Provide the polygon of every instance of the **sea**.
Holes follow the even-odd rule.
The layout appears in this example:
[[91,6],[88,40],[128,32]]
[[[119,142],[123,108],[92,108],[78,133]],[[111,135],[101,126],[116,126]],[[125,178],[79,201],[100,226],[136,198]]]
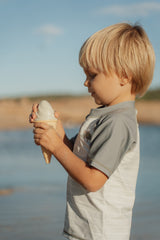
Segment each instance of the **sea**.
[[[28,130],[8,131],[0,131],[0,209],[0,240],[62,240],[66,239],[62,235],[65,211],[66,195],[66,188],[67,174],[61,165],[52,156],[52,162],[48,166],[45,162],[40,147],[34,144],[32,129]],[[160,126],[140,125],[140,148],[141,156],[139,172],[136,191],[136,198],[133,210],[133,214],[131,234],[130,240],[160,240]],[[66,130],[69,137],[74,136],[78,131],[78,127],[68,128]]]

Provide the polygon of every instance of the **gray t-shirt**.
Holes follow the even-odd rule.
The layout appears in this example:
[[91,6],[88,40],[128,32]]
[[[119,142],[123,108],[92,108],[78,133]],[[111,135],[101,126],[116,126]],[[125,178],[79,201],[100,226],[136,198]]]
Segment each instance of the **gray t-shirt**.
[[64,230],[64,234],[68,239],[73,240],[79,239],[86,240],[109,240],[113,239],[117,240],[129,240],[132,212],[135,196],[135,190],[139,164],[139,139],[137,122],[136,117],[136,111],[134,107],[134,102],[125,102],[109,107],[103,107],[95,109],[92,109],[86,120],[82,125],[78,134],[75,140],[73,152],[80,158],[87,163],[105,173],[109,178],[101,189],[95,192],[89,192],[81,185],[72,178],[68,175],[66,213]]

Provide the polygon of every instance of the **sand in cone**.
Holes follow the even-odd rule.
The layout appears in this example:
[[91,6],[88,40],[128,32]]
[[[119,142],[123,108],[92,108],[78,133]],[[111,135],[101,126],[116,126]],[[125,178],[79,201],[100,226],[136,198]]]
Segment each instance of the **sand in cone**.
[[[41,146],[41,149],[45,160],[46,164],[49,164],[51,160],[52,153],[48,150],[45,148]],[[47,124],[55,129],[56,129],[57,120],[45,120],[43,121],[37,121],[35,122],[40,122],[47,123]]]

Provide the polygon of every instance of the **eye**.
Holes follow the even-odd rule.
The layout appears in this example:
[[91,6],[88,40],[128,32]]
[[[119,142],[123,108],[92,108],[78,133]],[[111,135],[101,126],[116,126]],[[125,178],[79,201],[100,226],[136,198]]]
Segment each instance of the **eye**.
[[92,79],[96,77],[97,74],[95,73],[90,73],[88,74],[89,78],[91,78]]
[[85,72],[87,79],[92,80],[96,77],[98,73],[93,71],[87,70]]
[[86,71],[86,75],[89,80],[94,80],[94,79],[97,75],[97,73],[88,71],[87,73]]

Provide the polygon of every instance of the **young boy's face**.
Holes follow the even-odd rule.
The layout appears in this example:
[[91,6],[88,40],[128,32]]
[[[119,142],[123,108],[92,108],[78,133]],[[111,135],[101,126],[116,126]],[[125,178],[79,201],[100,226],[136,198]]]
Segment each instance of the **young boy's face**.
[[85,69],[86,79],[84,83],[84,86],[88,87],[88,91],[94,99],[97,104],[100,105],[106,105],[110,106],[121,102],[122,100],[122,96],[120,80],[116,74],[113,74],[108,76],[102,72],[98,72],[97,70],[90,68],[86,70]]

